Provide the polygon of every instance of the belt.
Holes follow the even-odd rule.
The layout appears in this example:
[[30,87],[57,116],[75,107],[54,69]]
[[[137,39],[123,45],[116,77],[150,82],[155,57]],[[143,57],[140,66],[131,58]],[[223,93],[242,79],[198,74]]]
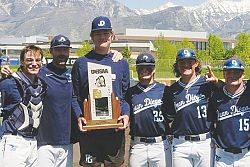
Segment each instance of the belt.
[[165,140],[168,138],[166,136],[162,136],[152,137],[145,137],[131,136],[131,139],[135,141],[147,143],[157,143]]
[[209,138],[211,138],[211,134],[209,133],[206,133],[197,135],[192,135],[180,136],[174,135],[174,138],[181,139],[189,141],[201,141],[205,140]]
[[238,148],[227,148],[223,149],[224,151],[229,152],[235,154],[243,153],[244,152],[248,152],[250,149],[250,147],[246,147],[248,148],[242,148],[244,149]]

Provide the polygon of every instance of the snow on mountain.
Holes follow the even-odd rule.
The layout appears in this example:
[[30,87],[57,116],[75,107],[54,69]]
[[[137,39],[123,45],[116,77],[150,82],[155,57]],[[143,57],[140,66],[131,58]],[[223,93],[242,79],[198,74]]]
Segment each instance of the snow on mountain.
[[169,8],[177,6],[177,5],[174,4],[170,2],[167,3],[157,8],[149,10],[147,9],[140,9],[142,8],[138,9],[133,9],[133,12],[134,10],[136,14],[141,15],[146,15],[150,14],[164,10],[168,9]]

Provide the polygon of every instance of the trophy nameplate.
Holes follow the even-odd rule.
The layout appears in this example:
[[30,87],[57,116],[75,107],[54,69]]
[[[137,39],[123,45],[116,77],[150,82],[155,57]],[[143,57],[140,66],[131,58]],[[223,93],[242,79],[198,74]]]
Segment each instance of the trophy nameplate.
[[89,91],[89,96],[83,103],[84,109],[84,116],[87,122],[87,124],[82,128],[86,130],[99,129],[104,129],[117,128],[123,126],[123,124],[118,122],[118,118],[120,115],[120,107],[119,100],[116,96],[115,98],[112,92],[112,77],[111,68],[112,67],[99,64],[92,63],[88,62],[88,69]]

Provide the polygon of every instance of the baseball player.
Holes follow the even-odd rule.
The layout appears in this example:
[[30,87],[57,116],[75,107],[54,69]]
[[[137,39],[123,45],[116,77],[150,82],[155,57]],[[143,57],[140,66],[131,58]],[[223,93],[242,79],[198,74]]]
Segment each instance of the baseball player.
[[46,89],[46,84],[41,80],[37,76],[38,72],[42,65],[42,60],[43,54],[41,49],[33,45],[29,45],[24,48],[21,52],[20,56],[21,64],[17,72],[13,73],[12,75],[5,79],[0,82],[0,90],[2,97],[1,101],[4,102],[2,111],[3,121],[0,127],[0,167],[37,167],[37,142],[36,137],[37,135],[43,108],[42,100],[43,100]]
[[180,77],[180,80],[175,83],[170,87],[171,93],[164,93],[164,100],[163,108],[169,107],[164,103],[171,100],[174,104],[175,108],[174,110],[166,109],[167,115],[167,120],[172,121],[171,128],[174,137],[173,142],[173,166],[178,167],[210,167],[211,159],[210,157],[212,150],[210,146],[211,140],[210,128],[210,124],[207,120],[207,112],[208,100],[210,99],[211,95],[215,88],[214,83],[206,82],[206,78],[200,75],[201,69],[201,65],[194,51],[190,49],[182,49],[177,52],[176,62],[173,67],[176,77]]
[[154,82],[155,70],[155,59],[151,54],[147,53],[142,53],[137,57],[136,64],[136,68],[138,75],[139,83],[136,85],[128,89],[126,96],[126,100],[130,106],[130,132],[131,138],[130,155],[129,162],[131,167],[146,167],[150,166],[155,167],[171,167],[171,148],[166,135],[169,134],[170,126],[164,121],[164,114],[161,109],[163,92],[164,92],[164,89],[169,89],[169,87],[155,81]]
[[250,94],[249,87],[248,85],[247,87],[243,80],[244,76],[244,65],[239,59],[235,58],[231,58],[224,62],[223,71],[224,76],[225,80],[225,86],[218,91],[215,92],[211,99],[209,103],[208,112],[208,117],[212,122],[214,126],[213,130],[214,132],[213,138],[215,139],[216,147],[217,145],[216,152],[215,165],[221,167],[237,166],[240,167],[248,167],[250,162],[250,129],[250,103],[249,98]]
[[[120,101],[121,115],[119,119],[123,121],[124,125],[120,130],[113,129],[109,129],[88,131],[84,133],[80,136],[80,147],[81,155],[80,164],[84,166],[101,166],[102,162],[106,166],[120,166],[124,161],[124,154],[125,150],[124,139],[124,129],[127,127],[129,118],[129,107],[125,100],[125,94],[129,86],[130,79],[129,74],[129,66],[127,62],[123,59],[115,63],[112,61],[113,53],[110,52],[110,46],[114,36],[109,18],[102,16],[100,16],[95,18],[92,22],[92,27],[90,35],[92,39],[95,46],[94,49],[81,58],[77,59],[73,66],[72,73],[73,84],[76,95],[77,95],[79,104],[82,105],[84,100],[88,98],[89,92],[88,69],[87,64],[88,62],[100,64],[105,65],[111,67],[113,92]],[[82,124],[84,124],[86,120],[79,121],[79,127],[82,131]]]

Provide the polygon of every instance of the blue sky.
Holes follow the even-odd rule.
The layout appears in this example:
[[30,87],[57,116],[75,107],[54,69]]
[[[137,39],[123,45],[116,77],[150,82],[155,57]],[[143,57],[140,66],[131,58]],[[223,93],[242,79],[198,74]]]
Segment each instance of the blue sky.
[[153,9],[158,7],[162,5],[168,3],[166,2],[171,2],[177,5],[190,6],[191,6],[195,5],[200,4],[206,1],[207,0],[116,0],[124,4],[130,8],[132,9],[137,8],[149,9]]

